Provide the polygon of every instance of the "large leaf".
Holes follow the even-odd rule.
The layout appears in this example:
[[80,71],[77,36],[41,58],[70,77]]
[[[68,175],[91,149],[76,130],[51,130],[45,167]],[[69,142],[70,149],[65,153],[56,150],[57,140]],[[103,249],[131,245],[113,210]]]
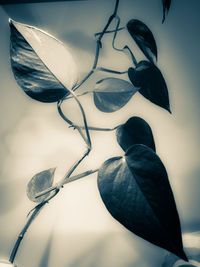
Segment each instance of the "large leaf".
[[128,120],[125,124],[121,125],[118,127],[116,132],[117,140],[119,144],[122,148],[125,151],[133,145],[136,144],[143,144],[151,148],[155,151],[155,145],[153,135],[150,127],[146,121],[139,117],[134,117],[128,118]]
[[142,61],[137,64],[137,65],[135,69],[131,68],[129,68],[128,73],[129,78],[133,85],[140,88],[139,91],[142,95],[153,103],[167,110],[171,113],[170,108],[169,102],[169,98],[167,86],[163,76],[161,72],[155,65],[150,62],[146,61]]
[[156,61],[157,59],[157,48],[155,40],[153,35],[149,28],[142,22],[138,20],[134,19],[132,19],[127,23],[127,27],[128,31],[139,47],[147,58],[153,63],[155,59]]
[[185,260],[188,260],[183,250],[180,225],[178,214],[172,191],[170,186],[165,168],[158,156],[153,151],[153,150],[143,145],[133,145],[126,153],[124,157],[117,157],[107,160],[101,167],[98,173],[98,187],[103,201],[108,210],[114,218],[124,225],[128,229],[137,235],[156,245],[166,249]]
[[162,0],[163,8],[163,16],[162,23],[164,23],[166,15],[168,14],[170,8],[171,2],[171,0]]
[[93,90],[94,102],[95,104],[98,109],[104,112],[113,112],[118,110],[124,106],[138,90],[139,89],[135,87],[129,82],[121,79],[115,78],[113,78],[109,77],[111,78],[106,78],[99,81],[96,84],[94,91]]
[[10,48],[11,64],[14,75],[17,82],[27,95],[36,100],[43,102],[56,102],[69,93],[68,88],[70,91],[77,82],[77,71],[75,63],[68,49],[58,40],[46,33],[36,28],[10,20],[10,24],[11,34],[10,38],[11,42]]
[[50,193],[48,193],[40,197],[36,198],[35,197],[37,194],[51,187],[53,183],[54,177],[55,168],[51,168],[51,169],[46,170],[36,174],[32,178],[29,182],[27,186],[27,195],[30,200],[36,202],[41,202],[49,197]]

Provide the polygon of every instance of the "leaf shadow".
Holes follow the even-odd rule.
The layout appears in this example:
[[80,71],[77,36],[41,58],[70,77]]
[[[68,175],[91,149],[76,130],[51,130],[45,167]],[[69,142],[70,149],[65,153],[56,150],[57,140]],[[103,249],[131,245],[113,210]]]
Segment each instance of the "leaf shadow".
[[[106,245],[106,242],[110,239],[110,235],[106,237],[104,235],[100,240],[96,242],[97,243],[85,251],[74,260],[69,266],[70,267],[85,267],[83,266],[92,267],[98,267],[101,261],[102,256],[104,252],[104,249]],[[41,265],[40,267],[42,267]]]
[[95,50],[96,44],[95,39],[83,32],[79,30],[74,30],[76,31],[66,33],[66,34],[63,38],[62,37],[63,41],[66,41],[72,45],[86,51],[90,53]]
[[3,5],[2,7],[6,14],[14,20],[19,21],[22,23],[28,23],[32,24],[37,22],[38,20],[37,16],[35,16],[29,6],[30,5],[25,5],[21,4],[17,5],[17,9],[15,3],[14,5]]
[[39,264],[38,267],[48,267],[48,265],[50,257],[51,250],[52,246],[53,236],[53,231],[52,231],[47,241],[47,243],[43,254]]

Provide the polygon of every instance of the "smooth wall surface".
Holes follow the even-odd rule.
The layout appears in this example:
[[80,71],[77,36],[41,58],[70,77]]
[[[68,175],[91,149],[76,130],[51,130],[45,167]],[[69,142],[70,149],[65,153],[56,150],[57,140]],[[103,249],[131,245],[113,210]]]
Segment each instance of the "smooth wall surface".
[[[26,215],[33,205],[26,197],[26,185],[33,175],[43,170],[57,166],[56,179],[58,180],[85,150],[85,146],[78,134],[68,127],[57,113],[56,104],[45,104],[34,101],[27,97],[15,82],[11,69],[9,58],[9,31],[8,18],[39,27],[58,38],[68,46],[76,61],[80,72],[80,78],[88,72],[93,62],[95,47],[94,33],[101,31],[113,9],[115,1],[71,1],[54,3],[23,4],[0,7],[0,126],[0,257],[8,258],[13,244],[26,219]],[[111,114],[102,113],[95,108],[91,94],[81,98],[86,111],[89,124],[93,126],[112,127],[124,122],[131,116],[140,116],[150,124],[154,134],[158,154],[166,167],[179,211],[183,232],[200,231],[200,215],[199,211],[200,195],[200,128],[199,124],[200,110],[199,102],[200,96],[199,54],[200,40],[199,30],[200,22],[199,16],[200,8],[200,0],[180,0],[172,1],[171,9],[164,24],[161,24],[162,16],[161,0],[120,0],[119,13],[121,20],[121,25],[125,25],[129,19],[136,18],[142,20],[153,31],[158,47],[158,64],[167,82],[171,103],[172,115],[149,102],[137,93],[123,109]],[[24,240],[16,259],[17,267],[43,267],[47,266],[66,267],[94,267],[161,266],[165,252],[128,232],[109,215],[100,198],[96,183],[96,173],[82,180],[66,186],[59,196],[43,210],[31,227]],[[99,167],[107,158],[124,154],[116,141],[114,132],[108,133],[92,132],[93,149],[90,155],[78,169],[76,173]],[[131,62],[127,55],[113,51],[111,46],[112,34],[104,38],[103,48],[99,62],[100,66],[122,71],[131,66]],[[128,43],[139,61],[144,57],[125,30],[118,34],[117,43],[120,48]],[[64,104],[64,112],[73,120],[82,123],[78,109],[73,101]],[[90,79],[79,91],[92,90],[96,81],[109,74],[100,73]],[[126,74],[122,78],[127,79]]]

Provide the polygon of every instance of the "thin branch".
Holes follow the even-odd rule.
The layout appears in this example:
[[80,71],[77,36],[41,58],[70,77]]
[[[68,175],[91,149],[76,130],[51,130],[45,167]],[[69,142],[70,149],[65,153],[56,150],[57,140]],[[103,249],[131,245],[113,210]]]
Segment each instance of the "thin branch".
[[[89,130],[98,131],[103,131],[104,132],[109,131],[113,131],[117,129],[120,125],[118,125],[112,128],[102,128],[96,127],[88,126]],[[82,129],[84,129],[84,126],[78,126]]]
[[51,199],[56,196],[59,191],[59,189],[56,189],[53,195],[48,198],[48,199],[43,202],[42,202],[35,207],[33,212],[29,219],[27,221],[24,227],[20,233],[16,241],[11,253],[9,261],[12,263],[13,263],[17,253],[19,247],[23,239],[25,234],[33,221],[39,213],[41,210],[50,200]]
[[[61,106],[59,105],[57,106],[58,110],[58,111],[61,117],[69,124],[71,125],[69,127],[73,128],[78,130],[82,137],[82,138],[86,138],[85,137],[82,132],[81,130],[85,130],[85,127],[83,126],[77,125],[70,121],[65,115],[62,110]],[[113,128],[102,128],[90,126],[89,125],[87,126],[88,130],[99,131],[113,131],[117,129],[120,125],[116,126]],[[94,91],[92,91],[90,92],[86,92],[81,95],[81,94],[77,96],[81,96],[84,95],[88,93],[88,94],[92,92]],[[69,99],[68,97],[67,99]]]
[[110,69],[108,69],[103,67],[100,67],[96,68],[96,70],[110,73],[122,75],[120,74],[126,74],[127,73],[127,69],[126,71],[118,71]]
[[137,61],[133,53],[129,47],[127,46],[129,45],[125,45],[123,49],[124,51],[127,50],[128,50],[129,54],[130,53],[132,60],[132,61],[136,68],[137,62]]
[[[107,34],[112,33],[116,31],[116,29],[108,31],[107,31],[103,34]],[[95,37],[99,36],[102,32],[99,32],[97,33],[94,34]],[[120,31],[125,29],[125,27],[120,27],[122,28],[118,28],[117,31]]]
[[113,38],[112,42],[112,46],[114,50],[121,52],[125,52],[127,49],[129,53],[130,53],[132,61],[135,66],[137,65],[137,61],[133,53],[129,47],[127,46],[129,45],[125,45],[122,49],[116,47],[115,44],[116,37],[120,23],[120,19],[117,15],[115,18],[117,21],[116,29],[115,29]]
[[66,178],[68,179],[63,179],[63,182],[62,183],[60,182],[49,188],[39,193],[34,197],[37,198],[38,198],[51,192],[59,188],[64,186],[64,185],[80,179],[90,175],[96,172],[98,172],[99,169],[93,169],[95,170],[90,170],[74,176],[73,175],[70,179]]
[[92,149],[88,148],[82,157],[73,164],[72,166],[67,172],[64,177],[60,182],[62,185],[63,181],[64,181],[70,177],[73,172],[83,160],[90,152],[91,150]]
[[91,70],[82,80],[73,90],[75,91],[76,90],[93,74],[95,69],[96,69],[98,62],[100,50],[101,47],[102,49],[102,45],[101,40],[106,32],[113,19],[117,16],[117,12],[119,4],[119,0],[116,0],[115,5],[114,11],[112,15],[109,18],[102,32],[100,33],[98,38],[96,42],[96,50],[93,65]]
[[115,46],[115,41],[117,34],[120,23],[120,19],[117,15],[115,18],[117,22],[115,31],[114,32],[113,40],[112,41],[112,45],[113,49],[117,50],[118,51],[123,51],[123,49],[120,49]]
[[62,118],[64,120],[69,124],[70,124],[71,127],[76,128],[87,145],[87,140],[81,129],[78,127],[77,128],[75,124],[74,126],[74,123],[65,116],[61,108],[62,101],[61,103],[61,101],[57,103],[57,109],[59,113],[59,114]]

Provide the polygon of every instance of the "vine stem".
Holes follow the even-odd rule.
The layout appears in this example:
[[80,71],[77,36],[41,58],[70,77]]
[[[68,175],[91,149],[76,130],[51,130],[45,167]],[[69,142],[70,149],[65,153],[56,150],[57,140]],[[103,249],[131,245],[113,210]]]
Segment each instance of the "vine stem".
[[121,52],[125,52],[127,49],[129,53],[130,53],[132,61],[135,66],[137,65],[137,61],[133,53],[129,47],[127,46],[129,45],[125,45],[122,49],[118,48],[115,46],[115,42],[118,30],[119,30],[120,20],[120,19],[117,15],[115,18],[117,22],[115,31],[114,32],[113,40],[112,41],[112,45],[113,49],[115,49],[117,51]]
[[[68,127],[71,127],[75,129],[78,129],[80,134],[80,129],[81,129],[85,130],[85,126],[80,126],[75,124],[66,117],[62,110],[61,105],[56,106],[58,107],[58,111],[60,115],[63,119],[64,120],[69,124],[71,125]],[[87,125],[88,130],[99,131],[113,131],[117,129],[120,125],[116,126],[113,128],[102,128],[90,126]],[[91,92],[85,92],[81,95],[77,95],[80,96],[84,95],[88,93],[88,94]],[[85,138],[84,136],[81,137]],[[82,132],[81,133],[82,135]]]
[[99,36],[96,42],[96,49],[95,56],[92,68],[89,72],[82,80],[74,89],[74,91],[78,89],[83,83],[87,81],[89,77],[93,74],[95,69],[96,69],[98,62],[100,50],[101,47],[102,49],[102,45],[101,40],[106,32],[113,19],[117,16],[117,12],[119,4],[119,0],[116,0],[113,14],[110,16],[102,32],[98,33]]
[[[73,166],[69,169],[64,177],[59,183],[55,190],[53,195],[52,195],[47,199],[39,204],[34,208],[32,213],[19,235],[17,239],[11,252],[10,259],[8,260],[12,263],[14,262],[17,252],[26,232],[34,220],[45,205],[53,198],[57,195],[60,190],[60,186],[61,188],[67,181],[73,172],[82,161],[89,153],[91,150],[91,141],[85,113],[85,112],[78,98],[74,92],[76,90],[93,74],[95,69],[96,69],[99,57],[100,48],[102,47],[101,40],[110,24],[112,21],[116,16],[119,3],[119,0],[116,0],[113,14],[109,17],[108,21],[103,30],[100,34],[97,40],[97,43],[95,56],[93,66],[91,70],[73,90],[69,89],[67,89],[73,97],[77,103],[81,111],[83,117],[84,125],[84,129],[86,133],[86,137],[84,134],[81,127],[77,126],[75,127],[79,132],[84,141],[87,145],[87,150],[81,158],[73,164]],[[61,105],[64,99],[61,99],[57,104],[58,111],[62,118],[68,123],[72,126],[74,126],[73,122],[66,118],[62,112],[61,107]],[[74,180],[81,179],[76,177]],[[93,172],[97,171],[98,170],[94,170]]]
[[[110,31],[106,31],[104,34],[112,33],[116,31],[117,30],[108,30]],[[100,35],[102,32],[98,32],[94,34],[95,37]],[[120,31],[125,29],[125,27],[120,27],[122,28],[118,28],[117,31]]]
[[90,175],[96,172],[98,172],[99,169],[93,169],[95,170],[90,170],[79,174],[77,175],[72,176],[69,180],[67,176],[65,176],[62,181],[63,182],[60,182],[49,188],[39,193],[34,197],[37,198],[38,198],[51,192],[55,190],[64,186],[64,185],[80,179]]
[[11,252],[9,260],[11,264],[12,263],[13,263],[18,250],[21,243],[23,239],[25,234],[33,221],[37,216],[45,205],[53,198],[56,196],[59,191],[59,189],[55,189],[55,190],[54,194],[44,201],[37,205],[35,207],[32,214],[27,221],[25,225],[21,231],[17,239]]

